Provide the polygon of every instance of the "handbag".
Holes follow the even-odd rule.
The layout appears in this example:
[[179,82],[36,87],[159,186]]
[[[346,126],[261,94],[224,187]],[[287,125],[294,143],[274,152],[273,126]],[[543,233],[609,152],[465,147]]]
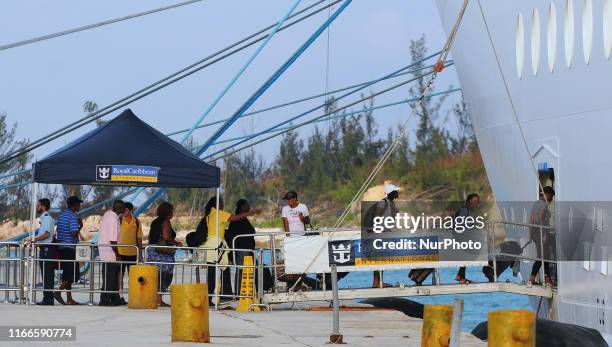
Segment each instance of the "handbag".
[[[174,255],[176,251],[176,249],[175,248],[157,247],[156,246],[155,250],[157,253],[167,255]],[[160,238],[160,239],[157,243],[158,246],[175,246],[167,241],[162,238]]]

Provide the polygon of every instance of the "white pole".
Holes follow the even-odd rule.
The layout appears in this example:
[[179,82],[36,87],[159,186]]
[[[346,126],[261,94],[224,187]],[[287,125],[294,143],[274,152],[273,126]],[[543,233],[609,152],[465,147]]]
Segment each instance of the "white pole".
[[[31,188],[31,194],[30,217],[30,239],[33,243],[35,239],[35,221],[36,217],[37,197],[37,183],[32,181]],[[34,258],[36,254],[36,250],[34,246],[32,246],[30,256],[30,266],[28,270],[30,271],[30,282],[28,287],[29,291],[28,296],[29,300],[27,300],[28,304],[31,304],[33,300],[33,287],[35,284],[35,273],[34,269],[35,265]]]
[[449,344],[450,347],[459,347],[460,345],[462,319],[464,300],[459,298],[454,300],[453,315],[452,319],[451,328],[451,334]]
[[[218,249],[220,244],[219,233],[219,228],[220,196],[220,187],[216,187],[216,210],[217,210],[215,223],[216,231],[216,248],[215,252],[217,258],[218,256]],[[215,263],[215,310],[219,309],[218,308],[219,296],[219,289],[221,284],[220,279],[219,258]]]

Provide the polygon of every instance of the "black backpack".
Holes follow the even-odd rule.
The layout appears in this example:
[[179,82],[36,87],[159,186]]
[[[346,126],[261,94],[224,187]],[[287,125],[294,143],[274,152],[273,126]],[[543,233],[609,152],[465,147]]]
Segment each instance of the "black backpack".
[[186,242],[188,247],[198,247],[202,244],[206,242],[208,233],[208,229],[206,219],[204,216],[200,221],[194,232],[187,234],[186,238]]
[[[374,219],[376,216],[376,212],[379,202],[376,202],[371,205],[368,209],[365,214],[362,218],[362,229],[366,231],[368,233],[373,233]],[[384,210],[386,210],[389,204],[389,200],[387,198],[383,198],[385,199],[381,200],[385,202]]]

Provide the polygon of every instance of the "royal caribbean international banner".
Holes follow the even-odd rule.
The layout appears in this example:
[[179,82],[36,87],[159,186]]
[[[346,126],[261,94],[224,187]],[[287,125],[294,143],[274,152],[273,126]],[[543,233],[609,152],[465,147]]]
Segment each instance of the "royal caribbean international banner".
[[159,167],[132,165],[96,165],[96,181],[102,183],[132,182],[137,183],[157,183],[158,179]]

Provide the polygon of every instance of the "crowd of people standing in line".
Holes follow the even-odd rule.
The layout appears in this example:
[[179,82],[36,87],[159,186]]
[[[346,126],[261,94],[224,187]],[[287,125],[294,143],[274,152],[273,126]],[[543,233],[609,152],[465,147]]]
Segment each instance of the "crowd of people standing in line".
[[[226,260],[216,252],[207,252],[207,263],[224,265],[221,269],[220,283],[216,283],[216,271],[207,271],[207,281],[210,294],[219,293],[223,296],[238,295],[240,290],[241,268],[246,256],[255,254],[255,230],[248,217],[259,214],[262,209],[252,209],[249,202],[244,199],[238,200],[233,214],[224,210],[223,199],[214,197],[206,203],[204,214],[195,231],[186,237],[188,247],[202,247],[206,249],[234,248],[238,251],[226,252]],[[72,196],[67,199],[67,208],[60,213],[56,222],[49,213],[50,200],[46,198],[38,200],[37,211],[40,216],[40,227],[34,240],[39,246],[40,267],[43,278],[43,299],[39,305],[53,305],[55,301],[67,305],[78,305],[71,295],[72,284],[81,277],[75,261],[77,243],[85,239],[81,233],[83,222],[77,215],[83,202],[78,196]],[[131,203],[118,200],[113,202],[112,208],[104,213],[99,231],[98,244],[99,257],[102,264],[102,285],[99,306],[117,306],[126,304],[125,299],[120,296],[125,273],[129,272],[130,265],[135,264],[142,254],[143,244],[142,224],[134,214],[134,207]],[[155,218],[151,223],[148,238],[149,247],[146,260],[159,265],[159,291],[166,293],[173,279],[176,246],[182,246],[171,223],[175,210],[171,203],[163,202],[158,205]],[[288,191],[283,199],[287,201],[281,212],[285,235],[308,235],[306,228],[310,223],[310,214],[306,205],[298,201],[296,191]],[[550,226],[549,202],[554,198],[554,190],[547,186],[531,210],[531,224]],[[385,198],[375,204],[375,216],[394,216],[399,210],[394,202],[399,196],[399,187],[389,184],[384,186]],[[464,205],[455,213],[459,216],[474,216],[480,201],[479,194],[468,194]],[[434,269],[416,269],[410,271],[409,278],[420,286]],[[461,284],[472,283],[466,276],[466,267],[460,267],[455,279]],[[533,229],[529,239],[537,245],[538,258],[541,250],[539,230]],[[382,287],[382,271],[374,271],[373,287]],[[529,282],[534,283],[542,262],[535,261]],[[54,273],[56,268],[62,271],[58,291],[54,291]],[[546,251],[553,246],[554,238],[543,235],[544,247]],[[231,284],[230,262],[237,267],[233,290]],[[549,264],[545,262],[545,282],[551,283]],[[158,305],[168,306],[162,299],[162,295],[158,295]],[[486,267],[482,269],[490,281],[492,276]],[[66,292],[66,301],[61,295]]]

